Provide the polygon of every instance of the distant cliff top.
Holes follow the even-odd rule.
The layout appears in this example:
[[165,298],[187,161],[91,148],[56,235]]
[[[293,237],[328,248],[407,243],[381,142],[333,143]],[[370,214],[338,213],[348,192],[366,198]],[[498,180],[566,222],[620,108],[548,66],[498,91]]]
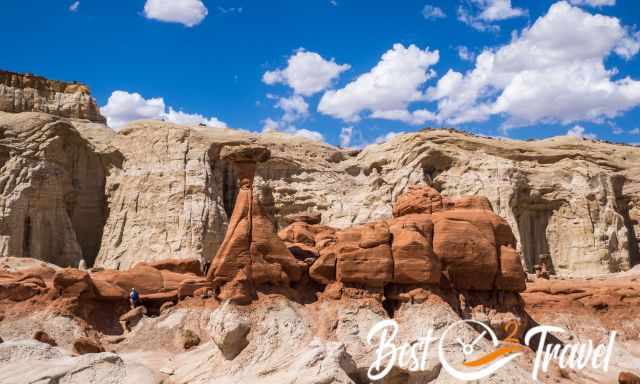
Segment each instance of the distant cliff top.
[[71,82],[55,80],[50,80],[43,77],[27,73],[17,73],[8,71],[0,70],[0,84],[13,87],[22,88],[33,88],[41,91],[45,90],[64,93],[74,93],[78,92],[90,94],[89,88],[85,85],[76,81]]
[[43,112],[70,118],[83,119],[103,123],[107,120],[101,115],[95,101],[91,96],[89,88],[82,83],[53,80],[27,73],[16,73],[8,71],[0,70],[0,111],[13,112]]

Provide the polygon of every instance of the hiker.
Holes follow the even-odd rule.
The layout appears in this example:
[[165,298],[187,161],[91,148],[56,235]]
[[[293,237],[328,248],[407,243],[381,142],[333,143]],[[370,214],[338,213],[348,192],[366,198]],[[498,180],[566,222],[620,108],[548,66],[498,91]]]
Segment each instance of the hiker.
[[139,303],[139,295],[135,288],[131,288],[129,296],[131,308],[136,308],[136,307]]

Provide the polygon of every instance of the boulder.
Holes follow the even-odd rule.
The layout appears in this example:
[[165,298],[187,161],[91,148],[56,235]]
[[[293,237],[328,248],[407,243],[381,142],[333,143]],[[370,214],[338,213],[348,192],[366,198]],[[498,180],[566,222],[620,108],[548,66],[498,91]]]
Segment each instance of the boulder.
[[640,384],[640,376],[630,372],[620,372],[618,379],[619,384]]
[[56,341],[52,338],[45,332],[41,330],[35,332],[32,338],[33,339],[51,346],[57,346],[57,345]]
[[319,256],[309,269],[309,276],[316,282],[326,285],[336,281],[337,246],[333,244],[324,248],[319,252]]
[[250,323],[232,303],[226,301],[211,315],[209,325],[213,342],[217,345],[226,360],[233,360],[249,343],[247,336],[250,330]]
[[93,297],[94,293],[93,284],[90,276],[88,272],[72,268],[66,268],[56,272],[53,278],[53,286],[60,292],[63,297],[78,297],[82,296],[89,297]]
[[73,352],[79,355],[82,355],[92,353],[100,353],[105,352],[105,349],[99,341],[86,337],[80,337],[74,341],[73,346]]
[[433,232],[433,225],[430,215],[422,214],[418,215],[410,214],[389,221],[389,228],[393,236],[392,251],[394,266],[394,273],[393,282],[400,284],[436,284],[440,283],[441,267],[440,261],[435,255],[432,244]]
[[499,249],[500,268],[496,277],[495,288],[499,290],[522,292],[526,289],[526,275],[524,271],[519,253],[515,249],[505,245],[501,245]]
[[286,227],[277,233],[280,240],[291,243],[299,243],[311,246],[315,246],[315,235],[311,225],[307,223],[303,222],[294,222],[294,223]]
[[179,334],[179,341],[180,345],[183,349],[188,350],[194,347],[199,345],[201,341],[200,337],[191,330],[187,329],[183,329]]
[[146,306],[139,306],[130,310],[124,314],[120,316],[119,321],[123,328],[125,332],[127,332],[141,320],[147,312]]
[[433,214],[434,228],[433,249],[435,254],[440,260],[444,269],[448,272],[449,277],[455,286],[460,289],[473,290],[489,290],[493,289],[495,277],[498,270],[498,261],[493,228],[485,222],[461,215],[459,211],[444,211]]
[[446,204],[446,200],[442,197],[438,191],[428,186],[410,186],[405,193],[399,196],[396,200],[393,206],[393,217],[399,217],[407,214],[420,213],[429,214],[443,210]]
[[390,244],[383,244],[369,248],[360,248],[356,243],[337,243],[336,279],[340,282],[363,284],[374,287],[380,287],[389,282],[393,281],[393,261]]
[[35,276],[26,276],[21,272],[14,273],[0,272],[0,300],[7,299],[16,302],[27,300],[41,293],[46,290],[46,286],[43,280]]
[[492,211],[492,207],[491,204],[487,198],[483,196],[464,196],[454,199],[448,199],[453,201],[453,209],[476,209]]

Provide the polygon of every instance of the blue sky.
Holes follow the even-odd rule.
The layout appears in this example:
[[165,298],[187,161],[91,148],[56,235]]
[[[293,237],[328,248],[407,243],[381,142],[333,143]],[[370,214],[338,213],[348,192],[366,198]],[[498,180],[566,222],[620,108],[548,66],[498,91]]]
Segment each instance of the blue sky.
[[275,129],[348,146],[362,146],[401,131],[414,131],[427,126],[454,127],[481,134],[519,138],[538,138],[570,133],[580,136],[632,143],[640,142],[640,8],[635,0],[573,0],[566,2],[540,0],[370,1],[337,0],[273,1],[153,0],[73,1],[3,0],[0,12],[0,30],[4,39],[0,68],[20,72],[29,72],[54,79],[77,80],[88,84],[114,129],[134,118],[160,118],[180,122],[202,122],[215,127],[223,125],[255,131]]

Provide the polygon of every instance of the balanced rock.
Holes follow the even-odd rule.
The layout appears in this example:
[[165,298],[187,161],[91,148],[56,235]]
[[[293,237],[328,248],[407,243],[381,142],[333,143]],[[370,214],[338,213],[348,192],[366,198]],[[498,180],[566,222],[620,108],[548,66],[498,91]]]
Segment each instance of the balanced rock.
[[268,149],[254,145],[224,146],[220,155],[223,159],[233,162],[239,181],[240,188],[224,240],[213,260],[207,276],[216,285],[221,286],[220,295],[221,299],[233,299],[237,302],[246,302],[255,296],[255,288],[266,283],[283,285],[300,280],[308,265],[298,260],[287,248],[284,242],[276,235],[274,226],[253,190],[253,180],[257,163],[268,160],[270,153]]

